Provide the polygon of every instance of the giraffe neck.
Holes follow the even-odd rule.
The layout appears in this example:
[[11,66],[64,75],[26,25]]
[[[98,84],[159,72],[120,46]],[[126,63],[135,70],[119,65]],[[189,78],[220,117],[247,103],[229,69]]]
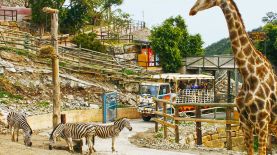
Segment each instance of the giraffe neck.
[[230,38],[235,60],[241,75],[244,81],[247,81],[248,78],[252,76],[258,77],[256,75],[257,73],[256,68],[262,66],[270,70],[272,70],[272,68],[270,64],[266,58],[258,51],[257,51],[252,43],[249,38],[247,33],[246,32],[244,25],[239,12],[235,3],[231,0],[229,1],[223,1],[220,5],[226,19],[229,31]]

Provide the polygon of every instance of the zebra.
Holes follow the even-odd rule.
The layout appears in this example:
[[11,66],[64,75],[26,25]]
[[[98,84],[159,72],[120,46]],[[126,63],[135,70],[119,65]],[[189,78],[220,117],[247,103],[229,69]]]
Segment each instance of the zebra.
[[24,135],[24,144],[27,146],[32,146],[31,135],[32,137],[32,130],[26,119],[26,118],[23,114],[15,112],[10,112],[7,117],[8,128],[11,130],[12,141],[15,141],[15,132],[17,132],[17,134],[16,141],[18,142],[19,129],[23,129]]
[[115,144],[115,139],[123,129],[125,127],[131,131],[132,131],[132,126],[130,124],[129,120],[126,118],[122,118],[115,121],[113,125],[95,125],[95,135],[94,135],[91,137],[94,141],[94,137],[97,136],[101,138],[112,138],[112,150],[113,152],[115,151],[114,142]]
[[[53,146],[56,142],[56,138],[59,137],[60,137],[66,140],[70,152],[73,152],[73,144],[72,140],[82,139],[82,144],[86,144],[86,140],[87,140],[90,152],[95,151],[92,144],[92,135],[94,135],[95,129],[95,125],[91,123],[67,123],[63,124],[61,123],[54,128],[50,135],[49,142],[49,149],[52,150],[53,148]],[[82,153],[83,151],[83,147],[85,146],[82,146]]]

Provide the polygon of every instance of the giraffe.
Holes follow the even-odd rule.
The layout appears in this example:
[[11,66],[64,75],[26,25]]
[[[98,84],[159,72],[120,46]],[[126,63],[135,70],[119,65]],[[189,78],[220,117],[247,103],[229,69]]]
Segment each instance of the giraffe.
[[250,40],[246,32],[244,24],[238,9],[234,1],[232,0],[197,0],[195,4],[190,11],[190,15],[192,16],[197,14],[197,12],[211,8],[215,6],[219,6],[223,12],[227,22],[234,58],[243,80],[242,88],[240,90],[235,100],[239,112],[240,124],[243,131],[246,148],[249,155],[254,154],[253,143],[253,135],[254,133],[258,135],[259,149],[259,155],[265,155],[267,146],[269,132],[276,134],[277,122],[277,76],[275,75],[271,65],[267,58],[262,55],[254,46]]

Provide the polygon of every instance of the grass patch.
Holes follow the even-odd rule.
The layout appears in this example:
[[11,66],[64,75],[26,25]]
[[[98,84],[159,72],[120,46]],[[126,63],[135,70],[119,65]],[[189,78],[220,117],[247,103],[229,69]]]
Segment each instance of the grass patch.
[[0,98],[10,98],[20,100],[24,98],[20,95],[15,95],[5,91],[0,91]]
[[128,69],[124,69],[122,70],[123,74],[130,75],[134,75],[136,73],[132,70]]
[[38,106],[44,108],[42,107],[47,107],[51,104],[47,101],[42,101],[37,103]]
[[16,54],[28,57],[35,57],[35,55],[26,50],[22,49],[18,49],[9,47],[0,46],[0,50],[3,50],[7,52],[15,52]]
[[128,108],[132,106],[129,105],[121,104],[117,104],[117,108]]
[[66,62],[63,62],[59,61],[59,66],[61,67],[65,67],[66,66]]

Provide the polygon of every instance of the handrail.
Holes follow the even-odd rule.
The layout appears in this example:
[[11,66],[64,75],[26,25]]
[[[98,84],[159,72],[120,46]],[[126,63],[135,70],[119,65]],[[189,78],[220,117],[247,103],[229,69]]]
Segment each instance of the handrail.
[[158,99],[154,97],[153,100],[157,102],[162,102],[167,104],[171,104],[175,107],[184,106],[197,106],[202,107],[206,106],[217,107],[234,107],[238,106],[234,103],[181,103],[171,102],[166,100],[160,99]]

